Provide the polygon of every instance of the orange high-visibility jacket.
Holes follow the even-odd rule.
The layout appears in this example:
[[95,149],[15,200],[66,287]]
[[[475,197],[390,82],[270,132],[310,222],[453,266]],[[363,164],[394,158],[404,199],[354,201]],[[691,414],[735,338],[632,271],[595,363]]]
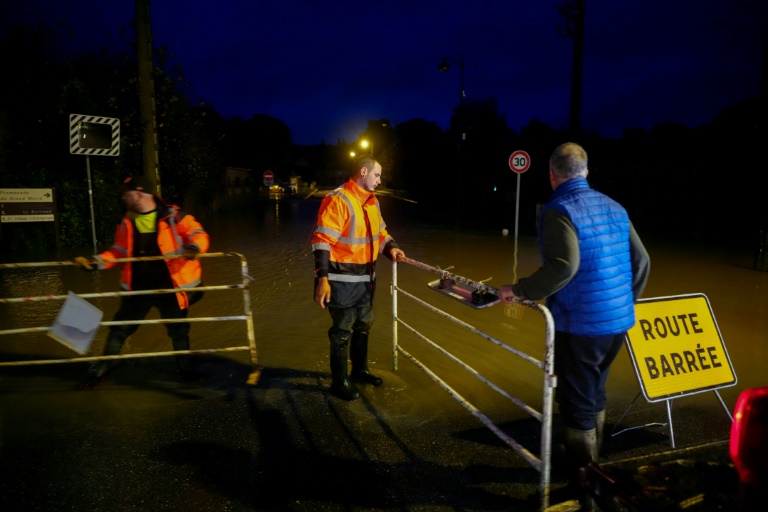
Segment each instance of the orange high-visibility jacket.
[[370,306],[375,286],[375,265],[378,254],[382,253],[389,257],[391,249],[398,246],[388,232],[381,214],[379,202],[373,193],[365,190],[350,179],[347,183],[327,195],[322,201],[312,239],[312,248],[315,254],[316,264],[316,278],[327,276],[332,289],[330,307],[351,307]]
[[[157,240],[162,256],[183,254],[186,245],[196,246],[201,254],[208,251],[210,244],[209,236],[198,221],[191,214],[186,214],[178,206],[158,204]],[[109,261],[118,258],[130,258],[134,256],[134,223],[125,216],[117,226],[112,247],[106,251],[93,257],[98,262],[97,269],[104,269],[122,265],[121,276],[121,289],[132,290],[132,262],[114,263]],[[182,258],[165,260],[175,288],[191,288],[201,284],[202,269],[199,261]],[[188,295],[180,291],[176,296],[181,309],[187,308],[189,304]]]

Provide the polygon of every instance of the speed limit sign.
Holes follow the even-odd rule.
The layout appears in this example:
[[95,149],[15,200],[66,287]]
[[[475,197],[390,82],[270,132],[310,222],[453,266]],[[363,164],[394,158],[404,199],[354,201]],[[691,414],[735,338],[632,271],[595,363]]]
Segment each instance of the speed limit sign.
[[513,152],[509,159],[509,166],[512,171],[519,174],[527,171],[530,166],[530,158],[527,152],[520,150],[516,150],[518,151]]

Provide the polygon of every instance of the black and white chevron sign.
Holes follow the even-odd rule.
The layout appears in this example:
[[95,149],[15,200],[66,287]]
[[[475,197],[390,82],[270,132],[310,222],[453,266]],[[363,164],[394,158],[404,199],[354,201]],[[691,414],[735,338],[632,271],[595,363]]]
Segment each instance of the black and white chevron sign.
[[118,156],[120,152],[119,144],[120,138],[120,119],[114,118],[74,114],[70,114],[70,153],[103,156]]

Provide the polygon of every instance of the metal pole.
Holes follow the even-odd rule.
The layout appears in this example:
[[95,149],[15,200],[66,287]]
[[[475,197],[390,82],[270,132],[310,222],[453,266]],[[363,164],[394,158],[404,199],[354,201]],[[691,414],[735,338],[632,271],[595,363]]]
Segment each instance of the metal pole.
[[676,446],[675,445],[674,431],[672,418],[671,403],[671,399],[665,400],[666,404],[667,415],[669,422],[669,431],[671,447],[673,450]]
[[464,146],[466,139],[466,130],[465,115],[463,106],[465,96],[464,73],[465,65],[464,56],[463,54],[459,63],[460,71],[460,99],[458,113],[459,119],[461,123],[461,134],[458,146],[458,177],[457,190],[458,194],[457,205],[457,224],[461,225],[461,205],[463,193],[463,174]]
[[465,88],[464,71],[465,65],[464,56],[463,54],[459,63],[460,69],[460,105],[463,105],[464,100],[465,96]]
[[570,113],[570,129],[572,136],[577,137],[580,135],[581,127],[581,109],[582,87],[583,52],[584,30],[585,4],[585,0],[576,0],[575,5],[575,10],[573,22],[574,28],[574,57],[572,73],[572,83]]
[[463,107],[465,95],[465,77],[464,73],[465,67],[464,54],[459,62],[446,56],[439,67],[440,71],[445,72],[450,68],[449,61],[459,66],[460,70],[460,92],[459,105],[456,111],[457,118],[460,123],[461,132],[457,147],[457,180],[456,187],[457,197],[456,220],[458,225],[461,221],[461,208],[462,190],[463,186],[462,181],[462,172],[463,162],[462,145],[466,139],[466,125],[464,121],[464,114]]
[[94,254],[98,254],[97,243],[95,225],[95,219],[93,201],[93,193],[92,189],[91,176],[89,155],[86,155],[86,163],[87,173],[88,189],[90,208],[91,219],[92,237],[94,250]]
[[517,185],[515,207],[515,217],[514,240],[514,249],[513,276],[513,282],[517,282],[517,273],[518,251],[518,237],[519,215],[519,204],[521,181],[521,173],[517,173]]
[[717,390],[714,390],[714,392],[721,405],[725,411],[729,418],[732,423],[734,421],[730,411],[724,402],[721,396]]
[[397,262],[393,260],[392,269],[392,285],[391,289],[392,297],[393,319],[392,328],[393,326],[393,339],[392,352],[393,370],[397,372],[398,366],[398,359],[397,355],[398,349],[398,298],[397,294],[398,288]]

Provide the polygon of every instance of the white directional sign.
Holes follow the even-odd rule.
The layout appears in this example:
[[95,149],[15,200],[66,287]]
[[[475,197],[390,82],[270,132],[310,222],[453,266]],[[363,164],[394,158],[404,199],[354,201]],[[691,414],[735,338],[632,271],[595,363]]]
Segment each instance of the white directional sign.
[[55,207],[53,197],[53,189],[47,188],[41,189],[0,189],[0,222],[4,223],[17,222],[37,222],[54,221]]

